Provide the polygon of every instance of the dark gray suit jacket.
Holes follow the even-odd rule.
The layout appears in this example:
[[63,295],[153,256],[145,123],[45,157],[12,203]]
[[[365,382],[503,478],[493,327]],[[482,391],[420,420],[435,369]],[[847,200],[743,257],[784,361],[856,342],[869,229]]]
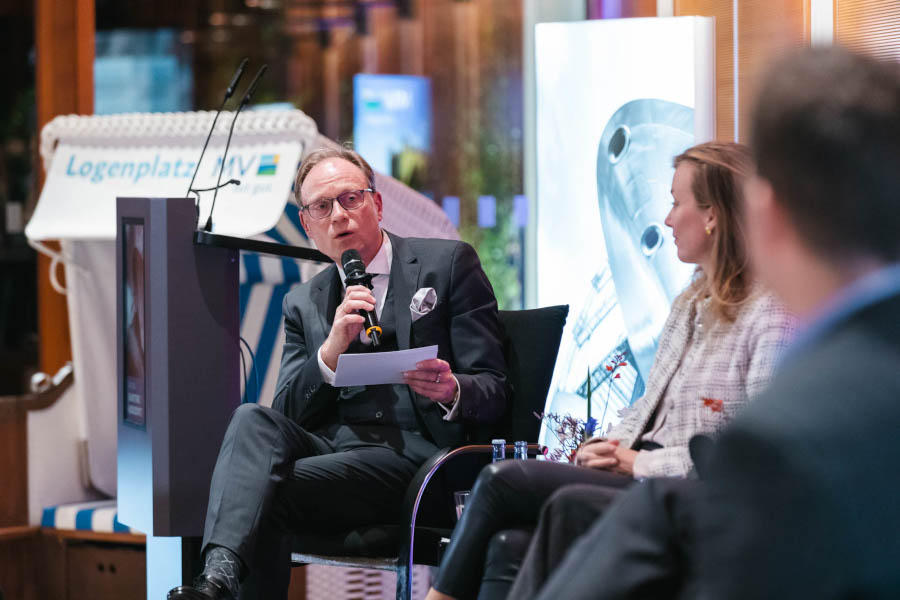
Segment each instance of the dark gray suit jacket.
[[710,489],[703,516],[703,542],[700,553],[702,578],[709,598],[897,598],[900,594],[900,296],[895,296],[858,311],[786,361],[771,385],[722,435],[708,457],[695,457],[702,476],[709,481]]
[[[490,423],[499,419],[507,408],[508,388],[495,295],[473,248],[464,242],[430,239],[402,238],[386,232],[390,236],[393,252],[390,281],[394,302],[398,345],[401,350],[438,344],[438,357],[449,363],[460,384],[459,418],[454,423],[443,420],[444,412],[428,398],[413,393],[414,405],[429,431],[425,432],[438,446],[459,445],[467,440],[465,422]],[[320,430],[337,422],[336,407],[339,389],[323,382],[317,359],[317,352],[330,331],[336,309],[342,298],[343,291],[336,265],[332,265],[312,279],[293,289],[285,298],[283,308],[286,338],[273,406],[308,431]],[[431,312],[412,323],[409,307],[414,292],[423,287],[435,288],[438,301]]]

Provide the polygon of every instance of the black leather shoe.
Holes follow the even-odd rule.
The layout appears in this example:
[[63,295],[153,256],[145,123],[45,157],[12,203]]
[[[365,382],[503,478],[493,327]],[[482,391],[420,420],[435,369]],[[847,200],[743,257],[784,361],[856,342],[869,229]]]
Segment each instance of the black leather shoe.
[[227,587],[214,578],[209,577],[201,574],[195,580],[192,586],[179,586],[169,591],[167,595],[167,600],[236,600]]

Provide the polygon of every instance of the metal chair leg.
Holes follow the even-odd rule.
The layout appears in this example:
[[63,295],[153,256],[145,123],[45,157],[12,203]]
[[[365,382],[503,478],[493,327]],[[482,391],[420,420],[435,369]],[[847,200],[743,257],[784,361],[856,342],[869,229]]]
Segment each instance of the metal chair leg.
[[409,566],[405,565],[398,566],[396,573],[397,574],[396,595],[396,600],[411,600],[411,590],[412,588],[411,573]]

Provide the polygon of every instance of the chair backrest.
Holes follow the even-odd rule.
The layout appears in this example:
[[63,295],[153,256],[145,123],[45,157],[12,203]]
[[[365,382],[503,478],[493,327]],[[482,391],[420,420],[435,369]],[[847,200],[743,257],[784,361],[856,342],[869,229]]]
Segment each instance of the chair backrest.
[[499,311],[499,317],[503,332],[503,344],[512,394],[508,412],[497,428],[497,434],[505,438],[509,444],[519,439],[533,443],[538,441],[541,423],[533,414],[543,412],[555,365],[562,335],[569,309],[568,304],[534,309],[513,311]]

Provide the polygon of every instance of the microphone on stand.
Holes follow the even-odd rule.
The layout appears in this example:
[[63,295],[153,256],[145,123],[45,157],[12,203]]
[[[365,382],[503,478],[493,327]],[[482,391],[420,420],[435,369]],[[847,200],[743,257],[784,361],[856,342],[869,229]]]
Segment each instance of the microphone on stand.
[[[358,251],[354,249],[349,249],[342,254],[341,261],[345,276],[345,283],[348,287],[352,285],[362,285],[371,290],[373,286],[371,282],[374,275],[370,274],[365,271],[365,266]],[[375,311],[371,311],[359,310],[358,312],[365,320],[364,327],[366,334],[370,339],[374,347],[378,347],[380,343],[380,338],[382,331],[378,323],[377,315]]]
[[241,105],[239,109],[248,104],[251,100],[252,96],[255,92],[259,82],[262,76],[267,70],[267,64],[264,64],[257,73],[246,91],[244,96],[241,101]]
[[[231,80],[227,88],[222,102],[216,113],[212,124],[198,160],[192,178],[188,187],[187,195],[194,191],[208,191],[206,190],[193,190],[192,186],[194,182],[204,155],[213,132],[218,118],[226,103],[233,95],[236,87],[241,78],[248,63],[249,59],[245,57],[241,62],[237,70]],[[198,196],[198,207],[199,205],[199,194]]]
[[221,178],[223,173],[228,151],[232,137],[234,126],[237,118],[241,111],[250,101],[255,91],[262,76],[268,68],[265,63],[257,73],[244,95],[231,123],[228,136],[223,154],[220,170],[215,189],[213,200],[208,219],[204,227],[204,231],[211,231],[213,223],[212,216],[218,191],[221,186]]

